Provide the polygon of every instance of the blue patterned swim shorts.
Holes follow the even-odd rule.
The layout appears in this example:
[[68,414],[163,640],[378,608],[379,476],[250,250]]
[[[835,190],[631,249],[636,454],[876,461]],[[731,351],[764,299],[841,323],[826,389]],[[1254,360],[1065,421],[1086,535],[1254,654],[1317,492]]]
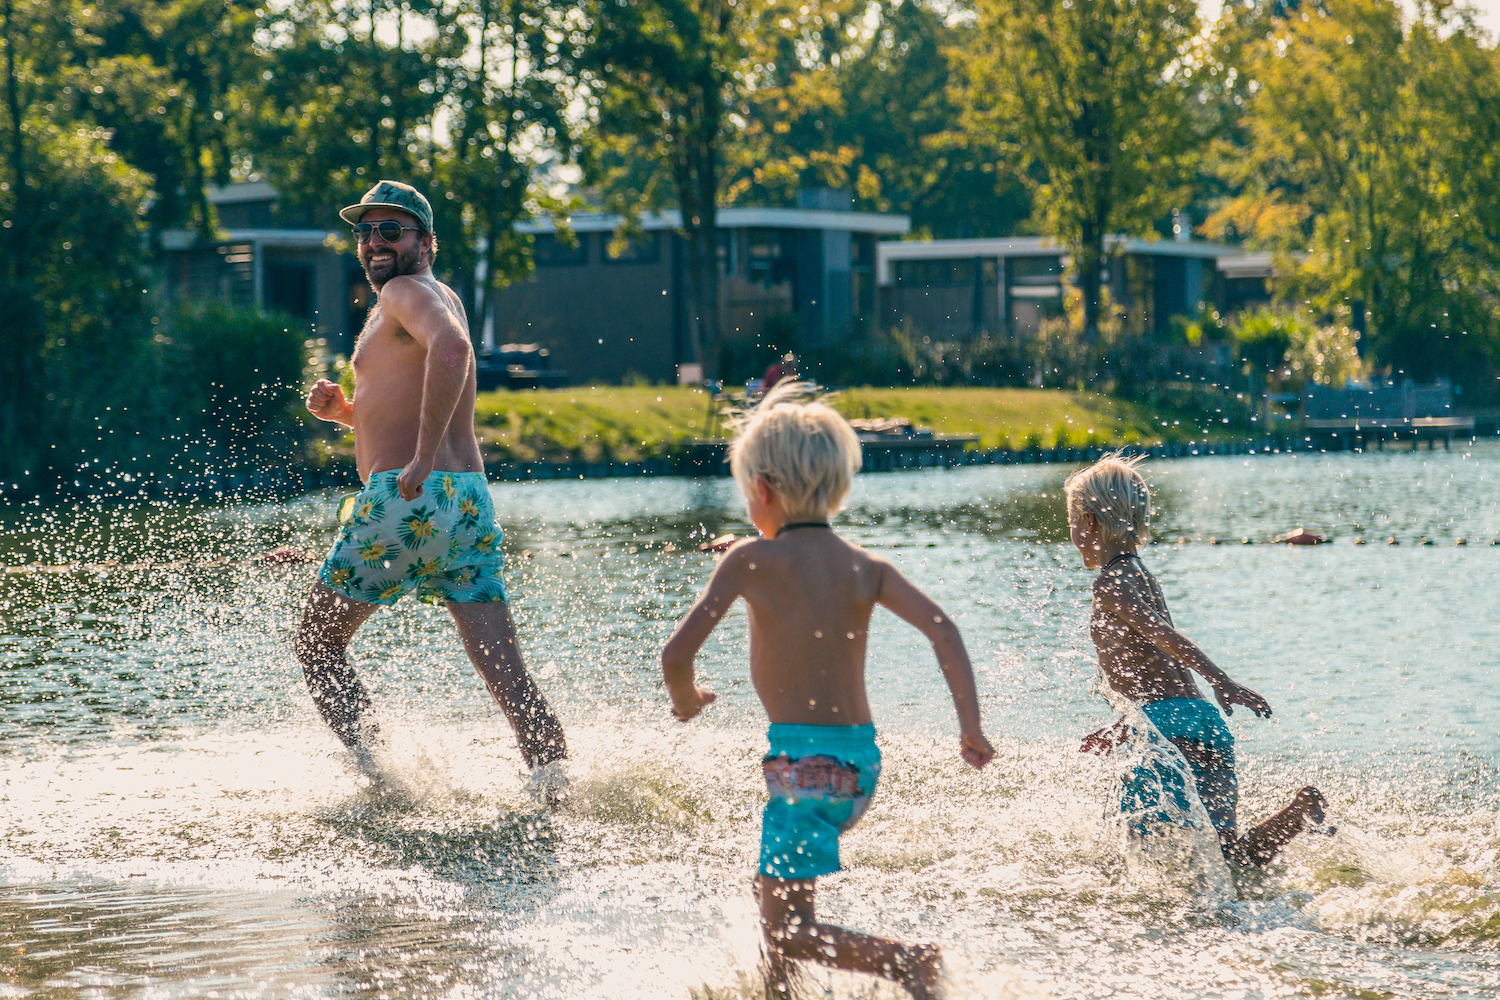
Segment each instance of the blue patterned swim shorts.
[[412,501],[401,499],[397,487],[399,468],[373,474],[362,491],[343,500],[338,515],[343,527],[319,574],[320,581],[340,595],[358,601],[390,606],[407,593],[430,603],[481,603],[507,600],[500,549],[501,531],[495,523],[493,505],[483,474],[435,471],[424,482],[422,492]]
[[1159,700],[1142,706],[1142,711],[1164,738],[1174,743],[1187,742],[1197,745],[1197,752],[1189,757],[1174,751],[1168,756],[1150,755],[1124,780],[1121,807],[1125,813],[1139,813],[1164,823],[1173,823],[1173,817],[1191,814],[1186,781],[1189,775],[1215,831],[1234,830],[1238,795],[1233,736],[1216,706],[1202,699],[1171,698]]
[[843,726],[772,724],[767,731],[771,749],[762,762],[770,800],[764,809],[759,871],[765,876],[788,880],[806,880],[841,870],[838,837],[857,823],[869,806],[882,767],[873,725]]

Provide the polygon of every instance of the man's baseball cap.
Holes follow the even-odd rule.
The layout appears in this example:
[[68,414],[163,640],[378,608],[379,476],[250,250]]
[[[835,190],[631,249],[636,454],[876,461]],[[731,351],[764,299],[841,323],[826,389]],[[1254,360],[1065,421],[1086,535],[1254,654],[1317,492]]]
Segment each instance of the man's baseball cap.
[[431,206],[426,197],[409,185],[395,180],[380,180],[364,194],[359,203],[342,209],[338,215],[349,224],[356,224],[368,210],[376,208],[398,209],[414,216],[422,230],[433,233],[433,218]]

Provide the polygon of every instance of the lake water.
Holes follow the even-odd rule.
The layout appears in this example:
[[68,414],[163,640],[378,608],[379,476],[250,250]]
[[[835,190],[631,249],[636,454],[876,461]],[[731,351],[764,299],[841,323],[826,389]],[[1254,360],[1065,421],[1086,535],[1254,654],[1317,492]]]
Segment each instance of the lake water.
[[[441,611],[410,603],[372,618],[352,647],[395,746],[377,785],[356,774],[312,708],[288,644],[314,567],[259,565],[253,557],[279,544],[323,551],[333,538],[332,495],[229,509],[9,507],[0,518],[0,775],[0,997],[325,997],[710,998],[750,996],[759,939],[748,889],[758,846],[764,723],[746,674],[743,612],[724,622],[699,662],[720,700],[690,726],[673,723],[659,682],[658,649],[711,571],[702,538],[748,528],[730,480],[634,480],[496,485],[515,609],[532,668],[568,727],[575,795],[555,816],[526,803],[519,755]],[[1162,582],[1179,626],[1235,678],[1271,699],[1273,719],[1236,712],[1243,822],[1263,819],[1309,782],[1329,795],[1337,835],[1299,838],[1259,882],[1235,891],[1210,847],[1168,866],[1137,854],[1115,815],[1119,761],[1078,754],[1079,736],[1109,721],[1085,627],[1090,578],[1065,538],[1060,467],[989,467],[859,477],[841,532],[892,559],[956,617],[972,654],[997,759],[984,773],[960,765],[952,711],[931,655],[914,629],[878,612],[868,674],[886,767],[871,813],[844,841],[845,872],[819,882],[820,913],[858,928],[945,946],[952,997],[1494,997],[1500,994],[1500,692],[1500,546],[1500,445],[1441,452],[1208,458],[1150,463],[1160,540],[1143,554]],[[808,997],[896,997],[895,989],[870,979],[810,969]],[[1333,544],[1306,548],[1251,544],[1300,526],[1334,535]]]

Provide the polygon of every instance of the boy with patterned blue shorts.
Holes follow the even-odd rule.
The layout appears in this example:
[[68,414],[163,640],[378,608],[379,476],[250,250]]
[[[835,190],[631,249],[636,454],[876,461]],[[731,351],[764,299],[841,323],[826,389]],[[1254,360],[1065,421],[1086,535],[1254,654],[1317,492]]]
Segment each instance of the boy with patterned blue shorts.
[[749,610],[751,678],[771,721],[763,769],[770,800],[764,809],[757,892],[768,956],[768,987],[778,996],[790,995],[790,959],[800,959],[883,976],[919,998],[936,996],[941,954],[935,945],[907,945],[817,921],[814,904],[815,878],[841,870],[837,838],[856,823],[870,804],[882,766],[863,677],[869,622],[875,605],[884,606],[922,631],[930,640],[954,700],[960,724],[960,756],[976,769],[985,766],[995,754],[983,733],[971,665],[957,628],[941,609],[887,562],[837,537],[828,521],[840,508],[861,461],[858,439],[846,421],[823,403],[797,403],[806,386],[781,383],[740,423],[730,450],[731,466],[746,501],[749,518],[763,537],[734,544],[719,563],[705,591],[672,635],[661,656],[676,718],[688,722],[716,697],[694,683],[694,658],[706,639],[737,599],[744,598]]
[[[1237,827],[1238,784],[1235,769],[1234,739],[1219,709],[1202,697],[1192,675],[1195,671],[1209,683],[1224,714],[1232,714],[1234,704],[1243,706],[1267,718],[1272,709],[1264,697],[1232,680],[1174,626],[1159,583],[1142,562],[1136,549],[1149,540],[1150,491],[1136,467],[1140,460],[1110,454],[1070,477],[1064,485],[1072,541],[1087,568],[1100,571],[1093,584],[1090,630],[1103,680],[1111,692],[1136,704],[1157,731],[1180,753],[1185,771],[1172,758],[1154,754],[1125,778],[1120,809],[1149,821],[1170,824],[1191,810],[1185,782],[1189,774],[1219,840],[1224,858],[1238,866],[1264,866],[1300,832],[1323,823],[1326,801],[1315,786],[1301,788],[1287,807],[1241,836]],[[1079,750],[1108,754],[1115,746],[1140,737],[1124,718],[1085,737]]]

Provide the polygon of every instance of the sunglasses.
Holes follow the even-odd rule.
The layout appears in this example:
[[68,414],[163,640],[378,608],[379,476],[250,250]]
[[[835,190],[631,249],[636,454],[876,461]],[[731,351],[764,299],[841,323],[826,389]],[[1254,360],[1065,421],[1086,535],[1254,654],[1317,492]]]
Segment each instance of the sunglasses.
[[403,231],[409,230],[419,232],[425,231],[418,227],[407,227],[394,220],[388,220],[375,223],[361,222],[353,225],[352,229],[356,242],[361,245],[369,243],[374,233],[378,233],[383,242],[394,243],[401,239]]

